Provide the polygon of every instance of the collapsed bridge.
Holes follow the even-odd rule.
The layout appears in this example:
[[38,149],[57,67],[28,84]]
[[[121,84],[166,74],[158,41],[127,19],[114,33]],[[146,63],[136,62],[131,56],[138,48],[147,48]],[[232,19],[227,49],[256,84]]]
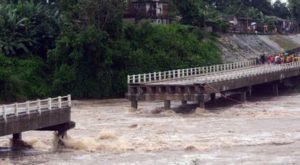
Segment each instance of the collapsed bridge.
[[71,121],[71,95],[60,97],[54,98],[50,98],[42,100],[29,101],[22,103],[17,103],[6,105],[0,105],[0,136],[13,135],[13,145],[17,143],[22,140],[22,132],[33,130],[44,131],[57,131],[58,135],[62,135],[68,130],[75,127],[75,123]]
[[287,79],[299,76],[300,74],[300,62],[296,62],[280,64],[266,64],[262,65],[257,63],[256,60],[248,60],[240,62],[202,67],[194,68],[173,70],[161,72],[157,72],[145,74],[131,75],[128,76],[128,92],[126,95],[131,102],[131,106],[134,110],[138,108],[138,101],[147,101],[162,100],[166,109],[170,109],[170,104],[172,100],[181,101],[185,104],[189,101],[197,102],[200,108],[205,108],[206,103],[211,100],[215,100],[217,92],[226,95],[240,95],[241,101],[246,101],[247,95],[251,96],[253,85],[270,84],[275,95],[278,95],[278,84]]

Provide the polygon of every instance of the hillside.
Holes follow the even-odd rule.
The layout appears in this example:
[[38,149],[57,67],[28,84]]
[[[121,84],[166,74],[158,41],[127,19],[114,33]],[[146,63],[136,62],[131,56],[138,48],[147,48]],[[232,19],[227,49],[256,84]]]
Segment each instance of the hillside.
[[278,52],[295,48],[300,46],[300,35],[247,35],[225,34],[220,37],[220,43],[223,54],[224,61],[229,62],[238,61],[259,56],[263,52],[266,54],[273,54]]

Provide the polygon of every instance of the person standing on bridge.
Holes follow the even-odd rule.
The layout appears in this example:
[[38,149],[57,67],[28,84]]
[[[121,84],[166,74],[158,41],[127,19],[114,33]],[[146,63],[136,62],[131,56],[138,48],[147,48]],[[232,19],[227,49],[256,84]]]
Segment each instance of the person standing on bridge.
[[265,64],[266,62],[266,55],[264,53],[260,56],[260,60],[261,64]]
[[275,58],[275,64],[281,64],[281,59],[279,55],[276,55]]
[[270,55],[269,57],[268,55],[268,64],[274,64],[274,55]]

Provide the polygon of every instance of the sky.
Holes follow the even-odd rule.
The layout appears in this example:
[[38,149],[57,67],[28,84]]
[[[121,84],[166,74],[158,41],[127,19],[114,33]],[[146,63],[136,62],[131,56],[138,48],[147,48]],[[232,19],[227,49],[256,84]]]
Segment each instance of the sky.
[[[287,0],[281,0],[281,2],[287,2]],[[271,0],[273,4],[276,0]]]

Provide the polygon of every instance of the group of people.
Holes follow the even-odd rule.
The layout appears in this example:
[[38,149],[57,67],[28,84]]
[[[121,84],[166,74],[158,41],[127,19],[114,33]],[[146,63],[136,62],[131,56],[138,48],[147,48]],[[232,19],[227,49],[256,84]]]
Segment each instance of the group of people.
[[279,64],[288,63],[300,60],[300,59],[295,56],[295,54],[290,54],[286,52],[284,53],[281,52],[273,55],[266,56],[265,54],[263,54],[258,57],[257,56],[256,62],[259,64],[267,64],[265,63],[272,64]]

